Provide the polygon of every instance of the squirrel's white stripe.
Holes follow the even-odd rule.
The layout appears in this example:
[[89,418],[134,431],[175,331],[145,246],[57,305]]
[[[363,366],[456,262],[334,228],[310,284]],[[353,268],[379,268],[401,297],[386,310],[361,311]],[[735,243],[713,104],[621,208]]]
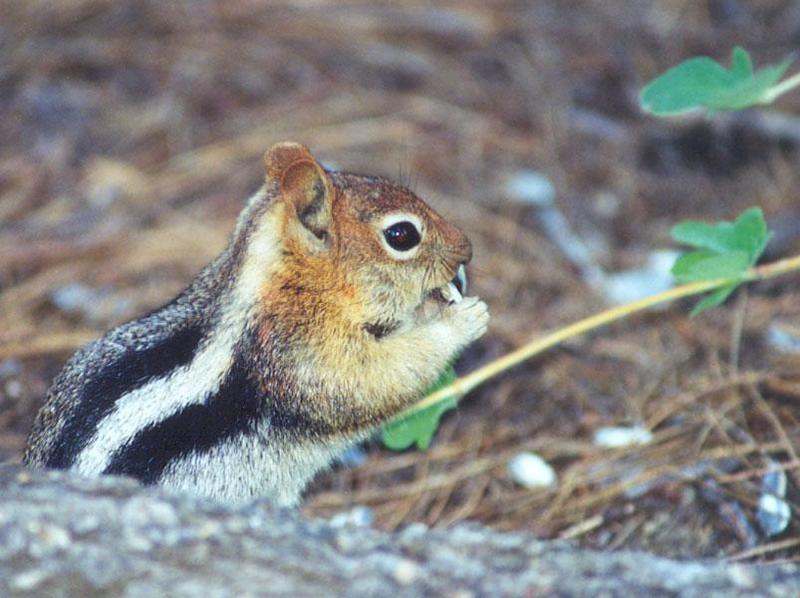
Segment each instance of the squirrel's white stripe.
[[210,393],[215,393],[232,363],[233,351],[242,334],[260,291],[277,263],[279,252],[277,231],[273,232],[278,216],[275,210],[267,210],[249,245],[237,283],[232,290],[231,299],[210,336],[212,341],[196,354],[191,362],[166,375],[124,395],[116,401],[113,411],[101,420],[94,435],[77,457],[73,469],[87,475],[98,475],[105,470],[114,452],[135,437],[144,428],[164,420],[189,405],[202,402]]
[[[290,507],[296,505],[303,489],[316,472],[328,466],[335,457],[348,445],[356,440],[351,439],[338,441],[330,439],[325,442],[300,441],[296,443],[266,442],[263,437],[269,432],[265,429],[251,434],[243,434],[220,443],[201,453],[191,453],[169,464],[159,482],[162,486],[230,503],[241,503],[260,496],[268,496],[275,505]],[[268,428],[270,422],[263,422],[263,427]]]

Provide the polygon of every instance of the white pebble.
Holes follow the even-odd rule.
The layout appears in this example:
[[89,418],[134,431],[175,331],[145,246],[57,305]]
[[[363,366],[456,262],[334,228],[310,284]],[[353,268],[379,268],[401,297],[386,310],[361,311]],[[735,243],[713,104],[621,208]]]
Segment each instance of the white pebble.
[[782,353],[789,354],[796,354],[800,353],[800,329],[796,326],[782,322],[774,322],[770,324],[767,333],[767,341],[771,347]]
[[13,379],[6,382],[5,387],[5,392],[9,399],[16,399],[20,397],[23,389],[22,384],[17,380]]
[[18,359],[11,358],[0,361],[0,379],[8,378],[9,377],[19,375],[22,371],[22,364]]
[[644,427],[604,427],[595,431],[594,436],[594,445],[606,448],[620,448],[635,445],[644,445],[649,444],[652,440],[652,433]]
[[551,205],[554,201],[556,193],[554,185],[546,176],[539,172],[534,170],[520,170],[509,177],[505,184],[505,188],[506,194],[516,201],[540,206]]
[[763,494],[759,499],[757,515],[757,519],[760,526],[767,536],[773,536],[781,533],[787,528],[791,518],[791,510],[788,504],[783,499],[771,494]]
[[786,492],[787,481],[785,471],[771,461],[769,470],[763,477],[761,483],[761,494],[756,515],[759,525],[765,534],[769,537],[780,534],[787,528],[791,518],[791,509],[784,499]]
[[20,592],[29,592],[35,589],[43,583],[48,580],[51,575],[50,573],[42,569],[34,569],[16,575],[11,581],[10,586],[12,589]]
[[409,585],[415,581],[419,576],[420,570],[416,563],[406,559],[400,559],[395,566],[392,572],[392,575],[399,584],[404,586]]
[[674,279],[671,273],[671,268],[680,253],[672,250],[658,250],[652,252],[648,257],[646,264],[641,268],[613,273],[607,276],[603,286],[606,296],[611,303],[620,304],[631,302],[667,290],[673,286]]
[[362,505],[355,505],[352,509],[334,515],[329,521],[332,527],[343,527],[347,526],[368,527],[372,525],[374,518],[374,514],[370,508]]
[[508,470],[511,477],[518,484],[526,488],[537,488],[548,487],[554,485],[557,479],[556,474],[552,466],[539,456],[530,452],[524,452],[516,455],[508,462]]
[[784,497],[786,493],[787,480],[785,471],[772,461],[769,470],[762,479],[761,486],[761,492],[764,494],[772,494],[780,498]]
[[352,446],[344,451],[339,457],[340,463],[344,466],[354,468],[359,467],[367,461],[368,457],[364,449],[358,446]]
[[57,288],[51,292],[50,298],[57,308],[65,312],[70,313],[78,312],[85,308],[86,304],[90,305],[96,301],[100,295],[98,291],[80,283],[70,283]]

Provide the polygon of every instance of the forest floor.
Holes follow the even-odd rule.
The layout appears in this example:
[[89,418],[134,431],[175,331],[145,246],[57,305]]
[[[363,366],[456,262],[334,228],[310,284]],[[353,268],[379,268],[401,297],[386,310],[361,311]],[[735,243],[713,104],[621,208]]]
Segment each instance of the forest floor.
[[[598,281],[651,264],[670,247],[669,227],[682,218],[726,219],[753,205],[761,205],[774,232],[765,260],[800,252],[800,94],[790,94],[769,110],[703,119],[657,120],[638,110],[637,92],[647,80],[691,55],[706,54],[727,63],[732,46],[744,45],[760,64],[786,57],[800,40],[800,6],[793,1],[679,0],[576,2],[506,0],[269,2],[234,0],[223,3],[63,0],[59,3],[0,0],[0,114],[0,458],[19,460],[28,429],[53,377],[76,347],[172,298],[223,247],[244,199],[261,185],[263,151],[277,140],[297,140],[335,168],[399,178],[469,234],[474,246],[470,287],[490,304],[491,330],[456,365],[462,374],[548,331],[604,308],[613,300]],[[641,548],[664,555],[797,560],[800,556],[800,288],[789,275],[738,293],[724,307],[690,319],[686,302],[641,315],[560,347],[499,377],[474,392],[448,415],[428,452],[394,452],[367,442],[363,463],[336,467],[312,484],[303,510],[325,517],[363,504],[372,510],[377,528],[394,529],[415,520],[442,527],[469,518],[502,530],[528,530],[544,538],[567,537],[592,548]],[[793,520],[781,535],[766,538],[755,519],[762,477],[773,467],[787,472]],[[530,449],[555,466],[559,482],[550,489],[532,490],[515,485],[506,468],[511,456]],[[602,427],[636,425],[654,433],[649,444],[612,449],[597,447],[593,434]],[[554,209],[521,201],[514,187],[524,180],[540,191],[555,186]],[[569,226],[553,230],[553,213]]]

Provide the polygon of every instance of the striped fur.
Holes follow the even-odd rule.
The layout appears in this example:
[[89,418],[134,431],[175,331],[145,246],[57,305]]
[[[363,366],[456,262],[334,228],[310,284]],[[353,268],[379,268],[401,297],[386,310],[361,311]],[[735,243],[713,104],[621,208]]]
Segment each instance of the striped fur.
[[[178,471],[196,470],[201,463],[200,455],[216,445],[239,441],[238,435],[264,434],[269,427],[271,398],[263,395],[253,379],[247,389],[250,346],[245,346],[255,324],[256,301],[260,290],[272,274],[269,268],[277,262],[278,247],[274,219],[276,215],[267,209],[266,192],[262,189],[250,202],[241,219],[228,250],[208,267],[180,297],[142,319],[121,326],[76,354],[61,373],[35,423],[25,458],[28,464],[56,468],[70,468],[87,475],[114,473],[131,475],[146,483],[160,483],[168,467],[171,480],[179,480]],[[247,472],[254,480],[263,477],[263,472]],[[190,469],[182,461],[195,465]]]

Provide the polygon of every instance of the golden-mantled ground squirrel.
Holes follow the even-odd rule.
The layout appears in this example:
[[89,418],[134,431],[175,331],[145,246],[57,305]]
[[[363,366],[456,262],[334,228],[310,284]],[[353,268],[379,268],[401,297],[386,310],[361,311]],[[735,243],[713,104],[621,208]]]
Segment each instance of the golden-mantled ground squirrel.
[[486,332],[488,307],[476,297],[465,298],[464,264],[472,257],[469,240],[410,191],[383,179],[324,170],[303,145],[281,142],[266,152],[266,185],[247,202],[227,248],[179,296],[155,312],[114,329],[73,356],[55,382],[33,426],[24,459],[31,466],[72,469],[83,474],[126,474],[144,481],[228,501],[264,496],[281,505],[295,504],[308,480],[348,445],[360,439],[419,398],[460,350]]

